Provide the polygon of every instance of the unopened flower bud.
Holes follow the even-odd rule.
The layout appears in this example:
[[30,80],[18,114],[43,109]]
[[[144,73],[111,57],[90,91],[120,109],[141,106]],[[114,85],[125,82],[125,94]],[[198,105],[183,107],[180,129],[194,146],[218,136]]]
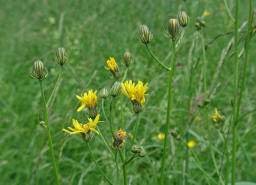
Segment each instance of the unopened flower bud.
[[61,66],[65,64],[68,58],[67,56],[64,48],[58,48],[56,54],[57,63],[61,65]]
[[100,92],[99,94],[100,98],[106,99],[109,95],[109,93],[107,89],[105,88],[103,88]]
[[130,67],[129,66],[131,62],[131,56],[130,52],[126,51],[124,54],[123,58],[124,60],[124,64],[125,62],[126,67]]
[[170,133],[175,139],[179,140],[180,138],[180,136],[178,128],[175,128],[171,130]]
[[142,146],[134,145],[133,144],[131,151],[132,153],[140,155],[138,156],[140,157],[144,157],[146,154],[146,152]]
[[120,95],[121,91],[121,83],[119,82],[115,82],[111,89],[110,90],[110,94],[112,97],[116,97],[116,96]]
[[201,30],[202,28],[206,27],[206,23],[201,17],[197,17],[195,24],[195,26],[197,30]]
[[39,60],[38,60],[34,62],[33,66],[32,73],[31,72],[32,77],[36,78],[40,80],[44,80],[42,79],[46,78],[47,74],[48,74],[46,68],[44,66],[43,62]]
[[169,33],[173,41],[174,41],[179,37],[180,33],[180,27],[179,23],[177,19],[169,19],[168,30]]
[[138,102],[136,101],[138,100],[134,100],[133,102],[132,100],[133,108],[133,109],[135,113],[139,113],[143,110],[143,106]]
[[142,43],[147,45],[147,43],[148,45],[153,38],[153,35],[152,34],[149,30],[149,28],[145,25],[140,25],[139,28],[140,39]]
[[187,26],[189,21],[189,16],[185,13],[187,12],[182,11],[178,13],[178,19],[179,23],[182,27],[186,27]]

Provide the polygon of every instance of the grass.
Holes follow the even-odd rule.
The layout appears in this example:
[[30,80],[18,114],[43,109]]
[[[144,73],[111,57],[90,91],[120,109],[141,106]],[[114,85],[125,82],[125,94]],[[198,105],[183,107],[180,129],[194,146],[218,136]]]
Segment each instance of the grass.
[[[166,64],[171,60],[171,44],[170,39],[166,37],[168,19],[176,16],[179,10],[185,10],[191,18],[190,24],[186,31],[181,47],[177,52],[176,62],[179,67],[175,70],[173,89],[174,95],[170,129],[178,128],[181,140],[173,140],[167,149],[166,181],[170,184],[182,184],[182,177],[186,144],[182,141],[186,136],[185,130],[188,120],[187,111],[189,94],[187,90],[189,81],[189,64],[194,65],[199,62],[193,73],[194,77],[191,84],[191,96],[193,102],[197,102],[203,91],[202,67],[203,63],[201,43],[200,38],[196,33],[194,25],[197,16],[201,16],[206,9],[211,15],[205,18],[206,26],[203,30],[206,45],[218,34],[233,31],[233,25],[229,24],[230,16],[219,8],[224,7],[223,1],[156,1],[152,0],[132,1],[126,0],[120,1],[108,0],[97,3],[93,0],[83,1],[76,0],[72,1],[34,1],[30,0],[18,1],[0,1],[0,88],[0,115],[1,120],[0,133],[0,172],[1,176],[0,185],[41,184],[55,184],[47,142],[47,135],[39,123],[44,118],[44,111],[41,107],[40,87],[37,81],[30,78],[29,73],[34,61],[41,58],[49,72],[47,79],[43,81],[47,99],[57,80],[60,69],[55,60],[55,52],[58,47],[62,46],[66,48],[69,56],[68,64],[64,66],[63,76],[59,90],[50,112],[49,120],[61,184],[107,184],[97,169],[90,156],[87,145],[78,137],[69,137],[62,133],[61,129],[70,125],[72,117],[83,121],[85,114],[79,113],[74,110],[80,105],[74,95],[92,88],[98,90],[113,83],[110,73],[104,69],[106,59],[113,55],[117,61],[121,69],[125,71],[125,66],[121,63],[123,53],[129,49],[134,59],[126,78],[138,81],[149,82],[149,91],[144,110],[141,114],[136,139],[147,150],[147,157],[136,159],[130,163],[127,168],[128,184],[156,184],[157,180],[154,175],[160,176],[158,172],[161,166],[162,141],[157,139],[157,134],[164,131],[166,109],[167,105],[167,85],[168,74],[158,66],[147,52],[146,48],[140,43],[137,32],[137,26],[142,23],[147,25],[155,36],[150,46],[153,52]],[[232,33],[219,38],[206,48],[207,72],[207,86],[210,90],[214,89],[208,108],[211,115],[216,107],[226,116],[225,128],[230,128],[223,133],[212,125],[210,127],[213,140],[213,151],[221,174],[225,174],[227,163],[225,156],[227,151],[223,138],[227,136],[228,153],[232,146],[230,124],[232,117],[233,85],[234,65],[233,47],[226,57],[221,68],[217,67],[222,52],[232,37]],[[209,143],[204,109],[197,108],[193,114],[201,116],[202,121],[194,121],[189,127],[189,138],[196,141],[197,145],[193,148],[189,159],[188,180],[189,184],[208,184],[202,170],[207,172],[210,184],[218,183],[219,179],[208,147]],[[255,182],[256,147],[255,138],[255,112],[251,112],[240,120],[237,130],[238,139],[237,146],[237,182],[242,181]],[[248,73],[241,108],[241,115],[255,108],[255,74],[256,66],[253,60],[256,56],[253,37],[249,52]],[[110,160],[110,155],[99,137],[94,137],[90,144],[96,160],[105,173],[112,179],[116,178],[115,160]],[[124,97],[125,106],[120,108],[120,100],[115,101],[113,116],[113,127],[115,131],[120,128],[121,117],[118,111],[122,108],[124,112],[125,130],[132,133],[136,120],[129,101]],[[239,27],[247,20],[249,7],[246,3],[240,3],[239,22]],[[111,135],[108,129],[108,123],[104,123],[100,127],[102,133],[107,138],[107,142],[111,142]],[[234,0],[226,1],[234,17]],[[246,27],[240,35],[245,39]],[[242,49],[244,42],[240,42],[238,50]],[[214,80],[214,74],[219,71],[216,82]],[[105,105],[109,107],[110,100],[106,100]],[[227,173],[230,180],[231,174]]]

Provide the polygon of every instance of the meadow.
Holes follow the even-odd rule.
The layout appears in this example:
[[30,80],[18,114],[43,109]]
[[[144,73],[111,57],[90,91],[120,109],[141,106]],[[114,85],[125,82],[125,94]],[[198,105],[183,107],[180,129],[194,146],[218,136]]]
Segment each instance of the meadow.
[[[0,158],[0,185],[51,185],[56,184],[45,123],[45,112],[38,80],[31,77],[34,62],[41,59],[49,75],[42,81],[47,102],[61,72],[60,83],[49,105],[49,125],[58,172],[59,184],[66,185],[124,184],[141,185],[169,184],[174,185],[232,185],[256,185],[256,133],[255,122],[256,66],[255,61],[256,57],[255,46],[256,20],[255,13],[249,10],[256,8],[256,3],[251,0],[166,0],[107,0],[103,1],[85,0],[64,0],[60,1],[40,0],[5,1],[0,0]],[[104,88],[110,89],[116,80],[106,66],[106,62],[110,57],[114,58],[119,67],[120,83],[125,73],[124,80],[141,81],[149,84],[141,113],[135,114],[130,100],[120,92],[116,97],[100,98],[100,91]],[[92,89],[97,91],[98,99],[97,110],[103,123],[98,123],[97,128],[101,134],[94,133],[88,142],[78,134],[70,135],[61,130],[72,126],[72,118],[86,124],[89,113],[87,108],[77,112],[82,103],[75,97]],[[150,54],[145,45],[141,42],[139,26],[143,24],[147,25],[154,38],[147,45],[165,66],[169,66],[171,61],[176,60],[173,64],[172,93],[168,137],[165,136],[168,100],[168,89],[169,71],[162,68]],[[168,20],[176,17],[180,11],[185,11],[189,17],[188,25],[182,29],[182,38],[178,40],[175,58],[173,54],[172,40],[168,34]],[[116,133],[121,127],[126,133],[124,146],[112,147],[113,143],[116,138]],[[56,50],[61,47],[65,48],[68,59],[62,67],[56,61]],[[232,171],[232,162],[234,127],[237,118],[236,133],[236,172]],[[167,137],[165,168],[162,175],[163,144]],[[123,56],[127,50],[131,55],[131,64],[126,68]],[[130,152],[135,143],[144,154]],[[248,36],[248,18],[250,11],[252,21]],[[123,176],[123,167],[126,160],[126,177]],[[236,11],[236,3],[240,1],[239,11]],[[244,69],[246,58],[248,62],[245,74]],[[236,100],[242,97],[241,106]],[[110,121],[115,134],[111,133]],[[110,179],[111,183],[107,182],[106,177]],[[236,111],[241,113],[236,117]],[[216,108],[220,116],[215,112]]]

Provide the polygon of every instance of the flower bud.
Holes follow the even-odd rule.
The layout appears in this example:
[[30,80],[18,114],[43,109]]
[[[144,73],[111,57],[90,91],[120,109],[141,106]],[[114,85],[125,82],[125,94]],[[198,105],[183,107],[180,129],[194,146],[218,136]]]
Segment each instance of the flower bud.
[[178,13],[178,19],[179,23],[182,27],[186,27],[187,26],[189,21],[189,16],[185,13],[187,12],[182,11]]
[[153,36],[149,30],[149,28],[145,25],[140,25],[139,28],[140,39],[142,43],[147,45],[147,44],[151,43],[150,42],[153,38]]
[[197,17],[196,19],[195,26],[197,30],[201,30],[202,28],[206,27],[206,23],[201,17]]
[[134,145],[133,144],[131,151],[132,153],[140,155],[138,156],[140,157],[144,157],[146,154],[146,152],[142,146]]
[[56,54],[57,63],[62,66],[63,65],[65,64],[68,58],[67,56],[64,48],[58,48]]
[[100,98],[106,99],[109,95],[109,93],[107,89],[108,88],[103,88],[100,92],[99,94]]
[[169,19],[168,30],[169,33],[173,41],[175,41],[178,37],[180,33],[180,27],[179,23],[177,19]]
[[131,62],[131,56],[130,52],[126,51],[124,54],[123,58],[124,60],[124,64],[125,62],[126,67],[130,67],[129,66]]
[[116,96],[120,95],[121,91],[121,83],[117,81],[117,83],[116,81],[110,90],[110,94],[112,97],[116,97]]
[[47,74],[48,74],[46,68],[44,66],[43,62],[39,60],[38,60],[34,62],[33,66],[32,73],[31,72],[32,77],[36,78],[40,80],[44,80],[42,79],[46,78]]
[[133,102],[132,100],[133,108],[133,109],[136,114],[141,112],[143,109],[142,105],[138,102],[136,101],[138,100],[134,100]]

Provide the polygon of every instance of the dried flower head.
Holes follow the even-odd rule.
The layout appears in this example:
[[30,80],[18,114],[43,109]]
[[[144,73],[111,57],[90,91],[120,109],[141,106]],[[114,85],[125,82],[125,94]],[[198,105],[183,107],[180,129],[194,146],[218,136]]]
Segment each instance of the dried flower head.
[[117,131],[115,135],[115,140],[114,138],[113,146],[116,148],[120,148],[124,146],[125,142],[126,132],[125,132],[120,128],[121,129]]
[[113,57],[109,57],[111,58],[106,61],[106,62],[108,66],[107,68],[105,65],[105,69],[107,70],[110,70],[114,77],[117,78],[119,77],[119,68],[114,58]]
[[131,80],[130,80],[123,83],[121,83],[121,89],[122,93],[130,99],[133,104],[133,106],[135,113],[140,113],[138,112],[142,111],[142,107],[145,101],[145,96],[149,94],[145,94],[147,90],[147,87],[148,83],[147,83],[143,85],[143,82],[139,81],[136,86]]
[[146,45],[150,43],[153,38],[153,36],[149,29],[146,25],[140,25],[139,28],[139,33],[141,42]]
[[34,62],[33,67],[31,74],[33,78],[38,78],[36,79],[41,80],[45,79],[48,73],[45,67],[44,66],[43,62],[39,60],[38,60]]

